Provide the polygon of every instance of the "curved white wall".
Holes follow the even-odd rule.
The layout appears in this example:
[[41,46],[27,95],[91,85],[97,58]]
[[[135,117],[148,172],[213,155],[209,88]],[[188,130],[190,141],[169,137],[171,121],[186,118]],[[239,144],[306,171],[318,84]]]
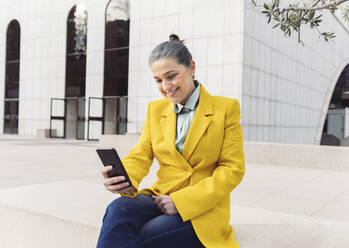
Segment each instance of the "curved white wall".
[[333,89],[340,72],[349,59],[349,36],[331,15],[324,15],[323,21],[320,30],[329,31],[335,31],[337,36],[334,43],[326,43],[322,40],[318,41],[318,34],[306,27],[302,28],[302,36],[305,46],[297,45],[297,35],[286,39],[281,31],[277,29],[272,29],[272,25],[268,25],[265,17],[256,9],[250,9],[245,6],[244,48],[242,105],[243,109],[242,121],[245,140],[271,142],[309,144],[319,144],[326,113]]

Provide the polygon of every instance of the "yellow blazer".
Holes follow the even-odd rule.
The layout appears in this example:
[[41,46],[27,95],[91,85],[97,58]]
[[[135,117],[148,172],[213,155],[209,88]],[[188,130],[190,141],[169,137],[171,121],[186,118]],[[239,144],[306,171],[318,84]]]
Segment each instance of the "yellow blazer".
[[[240,106],[237,100],[224,97],[210,95],[201,84],[199,103],[184,144],[183,155],[175,149],[176,114],[173,110],[174,105],[166,98],[153,101],[148,104],[146,118],[138,144],[122,160],[130,177],[132,183],[138,190],[130,196],[134,198],[138,193],[159,195],[168,194],[173,201],[183,221],[191,220],[194,229],[198,237],[206,248],[236,248],[240,247],[234,236],[234,230],[230,224],[230,193],[241,181],[245,172],[245,160],[243,150],[243,138],[240,123]],[[154,157],[158,160],[160,168],[157,173],[157,180],[151,187],[138,191],[139,183],[148,173]]]

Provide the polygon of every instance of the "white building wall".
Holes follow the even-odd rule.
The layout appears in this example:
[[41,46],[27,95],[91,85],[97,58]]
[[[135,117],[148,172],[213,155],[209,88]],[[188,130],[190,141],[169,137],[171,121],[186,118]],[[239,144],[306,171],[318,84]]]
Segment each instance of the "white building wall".
[[134,0],[131,3],[131,31],[130,35],[129,92],[128,132],[140,132],[145,118],[146,107],[148,102],[162,97],[157,89],[147,62],[149,54],[154,47],[161,42],[168,40],[169,34],[176,33],[183,39],[191,52],[196,63],[196,77],[212,95],[221,95],[241,99],[242,65],[243,27],[243,1],[219,0],[215,1],[205,0],[154,0],[150,1]]
[[[67,19],[69,12],[74,5],[78,3],[86,4],[88,15],[87,54],[86,75],[86,99],[90,96],[102,96],[103,92],[104,39],[104,19],[105,11],[108,1],[106,0],[86,0],[76,1],[70,0],[58,1],[36,0],[19,0],[15,1],[1,1],[0,6],[0,31],[1,35],[0,48],[0,73],[1,77],[0,84],[0,130],[3,131],[4,89],[6,42],[6,33],[7,27],[11,20],[15,19],[19,21],[21,29],[20,71],[19,114],[19,135],[35,135],[38,128],[49,128],[50,110],[50,100],[52,97],[61,98],[65,97],[65,71],[67,27]],[[86,106],[86,117],[87,115],[87,104]]]
[[317,33],[306,28],[302,28],[302,36],[305,46],[298,45],[296,34],[286,39],[280,29],[272,29],[272,25],[267,25],[267,19],[256,9],[250,9],[246,3],[245,10],[243,80],[242,106],[243,110],[242,120],[243,130],[245,140],[256,141],[288,143],[319,144],[329,102],[332,95],[333,89],[341,71],[349,60],[349,36],[331,15],[324,15],[320,30],[335,31],[337,36],[334,44],[318,41]]
[[[318,144],[332,91],[342,70],[349,62],[349,36],[332,16],[325,16],[320,30],[335,31],[337,36],[334,44],[317,41],[317,34],[304,29],[302,36],[305,46],[298,45],[295,37],[286,39],[279,30],[272,30],[261,13],[254,9],[249,9],[246,1],[216,0],[130,0],[131,11],[130,38],[128,132],[140,132],[145,118],[146,105],[150,101],[161,97],[153,80],[147,61],[150,52],[158,43],[167,40],[170,33],[177,33],[186,43],[197,65],[196,77],[212,95],[222,95],[239,99],[242,109],[242,126],[245,140],[289,143]],[[55,1],[39,0],[0,0],[0,69],[0,129],[2,133],[3,126],[6,29],[11,20],[17,19],[21,27],[20,100],[19,107],[19,135],[35,135],[36,129],[49,127],[50,101],[52,97],[64,98],[65,85],[66,29],[68,12],[76,3],[83,3],[87,6],[88,18],[86,98],[90,96],[103,96],[103,84],[105,13],[108,0]]]

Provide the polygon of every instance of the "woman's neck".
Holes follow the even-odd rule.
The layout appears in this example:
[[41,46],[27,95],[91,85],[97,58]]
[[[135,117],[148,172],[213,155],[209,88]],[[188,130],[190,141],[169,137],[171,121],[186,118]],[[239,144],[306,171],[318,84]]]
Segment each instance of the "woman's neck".
[[196,88],[194,83],[193,81],[192,87],[190,91],[190,92],[185,99],[181,102],[179,103],[182,104],[184,106],[192,94]]

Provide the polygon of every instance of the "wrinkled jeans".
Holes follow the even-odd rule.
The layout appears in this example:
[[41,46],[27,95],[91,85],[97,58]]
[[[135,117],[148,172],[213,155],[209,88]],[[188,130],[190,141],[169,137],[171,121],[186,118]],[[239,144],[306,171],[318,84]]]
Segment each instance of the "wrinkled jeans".
[[170,216],[164,214],[158,209],[151,196],[143,194],[139,194],[134,198],[123,196],[112,201],[107,208],[103,219],[103,223],[97,245],[97,248],[186,248],[205,248],[197,237],[190,221],[183,222],[179,214]]

